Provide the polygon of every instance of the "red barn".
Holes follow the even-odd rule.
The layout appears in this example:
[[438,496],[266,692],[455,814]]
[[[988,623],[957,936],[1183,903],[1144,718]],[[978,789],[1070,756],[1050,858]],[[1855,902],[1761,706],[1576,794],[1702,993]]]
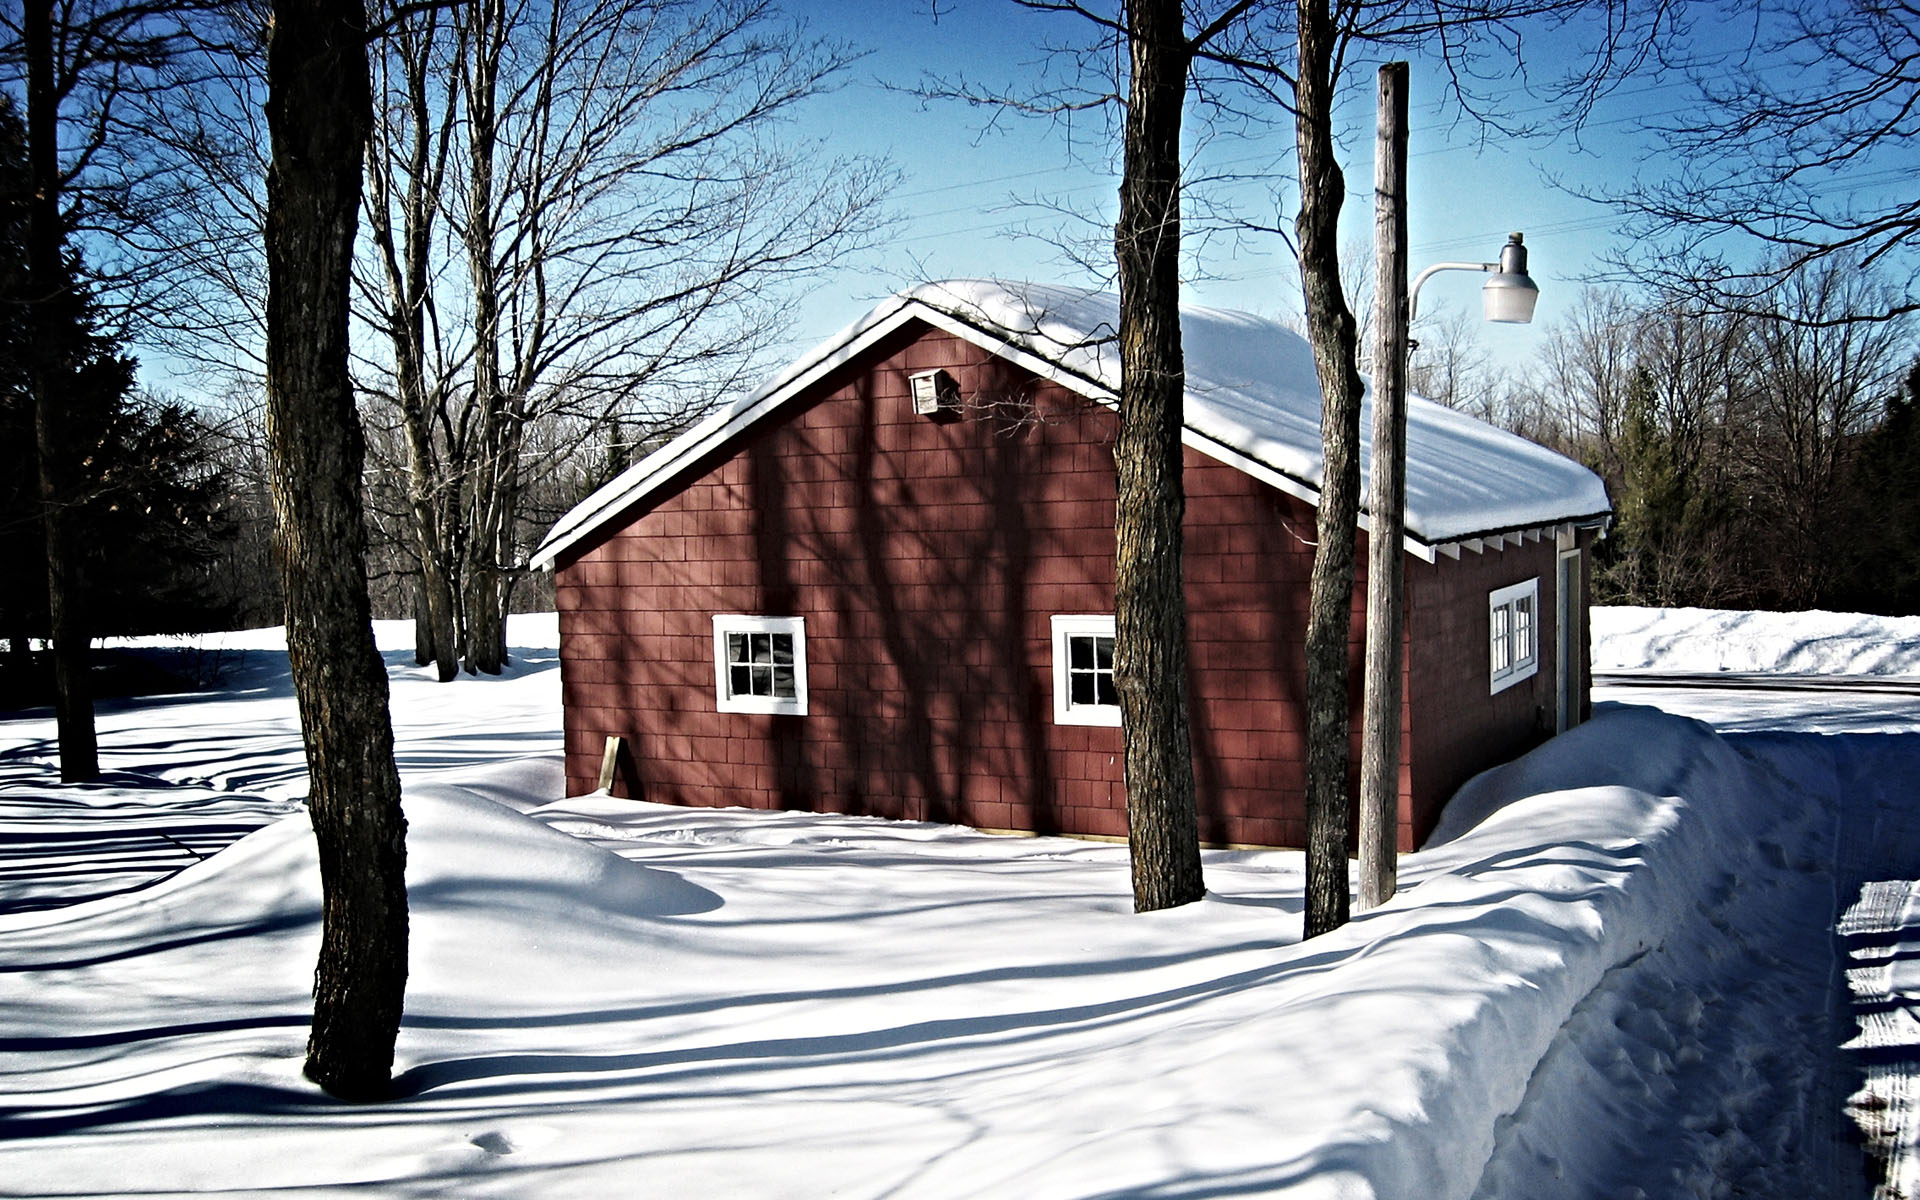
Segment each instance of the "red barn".
[[[622,738],[614,794],[672,803],[849,812],[1005,829],[1124,836],[1121,734],[1111,678],[1117,300],[1110,295],[1065,288],[975,281],[926,285],[892,298],[770,381],[624,472],[557,523],[532,560],[557,572],[569,791],[594,789],[610,737]],[[1182,311],[1187,373],[1185,521],[1193,741],[1203,839],[1220,844],[1303,845],[1303,646],[1319,472],[1318,387],[1305,341],[1273,320],[1192,306]],[[1461,781],[1581,719],[1587,707],[1586,611],[1589,545],[1610,511],[1601,481],[1576,463],[1456,412],[1415,399],[1409,421],[1402,849],[1419,844]],[[1364,615],[1364,586],[1356,590],[1356,662]]]

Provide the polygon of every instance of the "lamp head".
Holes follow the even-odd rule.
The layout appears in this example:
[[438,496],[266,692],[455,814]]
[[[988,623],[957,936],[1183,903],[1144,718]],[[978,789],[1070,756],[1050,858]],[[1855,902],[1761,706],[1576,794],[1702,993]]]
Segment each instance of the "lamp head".
[[1483,306],[1486,320],[1503,323],[1531,323],[1538,296],[1538,287],[1527,273],[1527,252],[1521,232],[1514,232],[1500,252],[1498,273],[1492,274],[1483,287]]

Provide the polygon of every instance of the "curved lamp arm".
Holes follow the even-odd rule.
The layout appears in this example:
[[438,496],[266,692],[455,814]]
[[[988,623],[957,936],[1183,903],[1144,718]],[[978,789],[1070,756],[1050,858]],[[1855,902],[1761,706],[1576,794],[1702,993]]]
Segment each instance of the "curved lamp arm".
[[1538,287],[1527,273],[1527,253],[1522,233],[1514,232],[1503,248],[1498,262],[1446,262],[1427,267],[1415,277],[1409,288],[1408,315],[1409,322],[1417,316],[1417,305],[1420,288],[1434,274],[1451,269],[1493,274],[1482,289],[1484,311],[1487,320],[1503,323],[1530,323],[1538,296]]

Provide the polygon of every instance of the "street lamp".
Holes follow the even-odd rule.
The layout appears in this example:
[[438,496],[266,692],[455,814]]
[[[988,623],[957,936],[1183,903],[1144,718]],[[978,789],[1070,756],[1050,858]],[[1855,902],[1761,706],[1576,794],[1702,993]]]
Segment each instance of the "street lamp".
[[1425,269],[1407,286],[1406,137],[1408,63],[1394,61],[1381,66],[1376,151],[1376,304],[1374,372],[1373,453],[1367,508],[1369,519],[1360,808],[1360,907],[1364,910],[1382,904],[1396,892],[1404,610],[1402,549],[1405,511],[1407,370],[1414,343],[1409,334],[1420,288],[1433,274],[1450,269],[1491,274],[1482,291],[1486,319],[1506,323],[1530,323],[1539,291],[1527,272],[1527,255],[1522,233],[1512,233],[1497,262],[1440,263]]
[[1424,282],[1439,271],[1462,270],[1492,274],[1482,288],[1483,306],[1486,319],[1493,322],[1522,324],[1531,322],[1538,296],[1538,288],[1527,272],[1527,252],[1521,232],[1514,232],[1501,250],[1498,262],[1457,262],[1441,263],[1428,267],[1417,275],[1409,288],[1408,321],[1416,317],[1419,291]]

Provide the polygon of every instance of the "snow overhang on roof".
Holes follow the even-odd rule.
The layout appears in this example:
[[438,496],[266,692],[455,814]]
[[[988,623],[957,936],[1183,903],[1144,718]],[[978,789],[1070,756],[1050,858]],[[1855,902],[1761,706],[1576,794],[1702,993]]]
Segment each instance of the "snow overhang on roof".
[[[1040,284],[964,280],[925,284],[895,295],[791,365],[755,392],[723,407],[589,496],[559,521],[529,559],[545,569],[699,460],[909,322],[919,321],[948,332],[1101,404],[1115,405],[1119,386],[1118,299],[1110,293]],[[1558,527],[1603,525],[1612,511],[1603,484],[1590,470],[1557,453],[1421,397],[1409,398],[1406,548],[1426,560]],[[1302,337],[1276,320],[1228,310],[1183,305],[1182,328],[1186,373],[1185,444],[1312,504],[1321,487],[1320,394],[1310,347]],[[1370,470],[1369,411],[1362,411],[1362,473]]]

